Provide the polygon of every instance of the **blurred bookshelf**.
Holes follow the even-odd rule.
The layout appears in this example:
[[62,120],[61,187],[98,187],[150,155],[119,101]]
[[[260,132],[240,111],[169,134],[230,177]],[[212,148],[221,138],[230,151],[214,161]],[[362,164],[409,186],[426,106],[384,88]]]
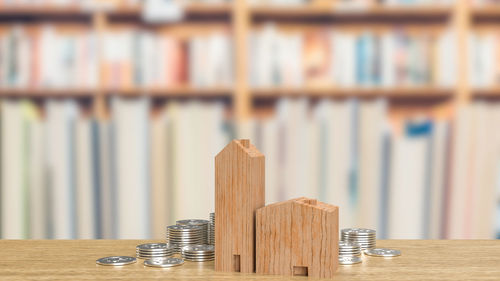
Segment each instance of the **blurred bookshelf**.
[[[143,111],[152,109],[142,103],[142,99],[175,100],[172,106],[166,105],[169,122],[201,130],[203,126],[189,122],[206,121],[195,113],[199,108],[198,100],[224,101],[223,105],[212,103],[206,113],[224,124],[210,128],[224,129],[215,137],[214,143],[223,143],[221,135],[235,137],[251,137],[259,134],[266,154],[277,159],[279,154],[265,145],[266,141],[279,139],[275,135],[266,140],[264,131],[277,131],[283,124],[286,114],[324,122],[329,110],[341,108],[344,115],[336,117],[362,116],[376,121],[361,121],[363,130],[381,125],[375,122],[387,114],[392,125],[404,123],[405,118],[424,115],[439,123],[444,120],[453,126],[458,122],[462,107],[472,105],[476,100],[500,98],[499,71],[487,63],[489,56],[471,55],[474,43],[469,34],[477,33],[480,47],[495,53],[499,29],[500,4],[476,5],[474,1],[460,0],[414,1],[352,1],[330,0],[288,1],[186,1],[181,19],[163,22],[151,22],[143,18],[144,8],[140,1],[98,1],[99,5],[82,7],[71,1],[62,1],[65,5],[27,5],[28,1],[20,1],[19,5],[0,0],[0,35],[11,34],[38,38],[50,33],[49,41],[61,34],[86,35],[78,40],[91,40],[95,55],[92,60],[82,59],[78,63],[90,63],[85,69],[95,69],[95,77],[85,77],[85,82],[72,72],[60,75],[50,68],[44,69],[46,73],[15,79],[21,85],[9,85],[2,80],[0,86],[0,98],[47,100],[50,105],[53,99],[87,100],[81,106],[90,106],[93,117],[104,124],[113,118],[127,125],[126,114],[119,108],[126,108],[129,98],[141,101],[133,116],[143,117]],[[378,53],[369,55],[373,57],[384,56],[381,45],[389,42],[400,61],[391,61],[391,67],[383,68],[384,61],[365,57],[353,59],[343,65],[357,65],[348,78],[344,73],[346,69],[328,65],[357,54],[343,52],[347,49],[362,49],[360,42],[376,49]],[[463,234],[456,228],[448,231],[430,230],[431,234],[406,236],[397,230],[381,231],[382,237],[459,238],[487,237],[488,226],[477,226],[482,232]],[[101,230],[97,237],[114,238],[161,237],[161,230],[153,230],[149,233],[130,233],[120,236],[110,230]],[[151,219],[172,222],[178,214],[200,214],[170,203],[180,212]],[[379,219],[368,216],[358,220],[361,226],[378,228],[372,222]],[[383,74],[364,69],[364,60],[385,69]],[[285,51],[292,59],[261,58],[271,49],[275,58]],[[135,58],[137,50],[129,47],[137,43],[146,49],[139,60]],[[74,82],[73,86],[56,81],[58,76],[65,77]],[[309,196],[336,198],[327,192],[308,194]],[[366,102],[373,108],[363,111],[358,104]],[[69,234],[56,232],[51,237],[68,238]],[[473,78],[476,65],[481,67],[479,78]],[[297,167],[287,167],[289,175],[298,173]],[[194,201],[190,207],[207,206],[204,202]],[[238,128],[227,130],[227,118]],[[200,182],[189,180],[187,186],[201,186]],[[150,48],[149,44],[165,48],[162,52]],[[103,215],[102,226],[113,220]],[[373,204],[369,206],[362,213],[373,213]],[[312,108],[313,115],[302,112],[305,107]],[[373,181],[383,181],[378,176],[367,175]],[[153,67],[157,73],[141,75]],[[466,174],[464,168],[458,167],[457,174]],[[283,198],[271,193],[271,201]],[[371,143],[360,144],[366,152]],[[185,170],[190,170],[185,162],[179,161]],[[185,171],[182,178],[190,178],[191,174]],[[125,100],[110,102],[115,96]],[[461,206],[454,205],[450,210],[457,211]],[[345,143],[336,144],[349,151]],[[337,51],[336,44],[342,44],[342,50]],[[188,199],[187,192],[178,196]],[[324,53],[335,53],[334,59]],[[301,123],[305,129],[318,132]],[[308,104],[309,98],[319,103]],[[367,161],[375,161],[371,153]],[[462,180],[458,175],[453,181],[458,182]],[[205,60],[204,55],[216,58]],[[300,134],[293,135],[289,138],[299,138]],[[439,130],[447,133],[447,126]],[[153,59],[148,53],[158,54]],[[35,104],[41,108],[45,102]],[[277,168],[274,162],[269,169]],[[348,136],[350,130],[341,132]],[[181,152],[190,153],[185,147]],[[211,196],[204,193],[198,197]]]

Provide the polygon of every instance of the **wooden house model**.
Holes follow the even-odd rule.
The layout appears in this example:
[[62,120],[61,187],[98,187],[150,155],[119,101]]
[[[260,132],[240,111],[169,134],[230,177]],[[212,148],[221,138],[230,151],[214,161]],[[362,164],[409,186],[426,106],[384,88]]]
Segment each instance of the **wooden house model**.
[[303,197],[269,205],[259,209],[256,216],[256,270],[257,274],[294,275],[302,275],[320,278],[332,278],[338,267],[338,207],[320,202],[316,200]]
[[257,209],[265,205],[265,163],[264,155],[257,150],[248,140],[232,140],[215,158],[215,213],[216,217],[215,244],[215,271],[255,273],[255,213]]

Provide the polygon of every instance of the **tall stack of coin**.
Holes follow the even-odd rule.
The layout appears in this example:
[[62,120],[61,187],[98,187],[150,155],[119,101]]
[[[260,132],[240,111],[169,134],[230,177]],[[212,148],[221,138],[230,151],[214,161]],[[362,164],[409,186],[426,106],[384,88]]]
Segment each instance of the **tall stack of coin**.
[[204,230],[205,236],[206,241],[207,239],[207,243],[204,244],[207,244],[208,242],[208,237],[209,223],[211,223],[207,220],[197,219],[187,219],[183,220],[180,220],[176,221],[176,224],[179,225],[184,225],[201,226]]
[[201,226],[197,225],[172,225],[167,227],[167,232],[166,237],[167,243],[173,245],[178,252],[182,246],[196,244],[207,244],[207,230]]
[[136,249],[136,254],[138,258],[149,259],[153,258],[166,257],[173,255],[176,251],[176,247],[165,243],[149,243],[147,244],[142,244],[137,246]]
[[349,228],[341,230],[341,241],[347,242],[358,243],[362,251],[375,248],[376,244],[376,232],[375,230],[360,228]]
[[359,245],[359,244],[351,242],[340,241],[339,244],[339,257],[343,257],[347,256],[351,257],[354,256],[361,256],[361,249]]
[[211,212],[213,213],[210,213],[210,222],[209,226],[208,241],[210,245],[215,245],[215,213]]
[[183,259],[190,261],[201,262],[214,260],[214,249],[215,249],[213,245],[188,245],[181,248],[181,254]]

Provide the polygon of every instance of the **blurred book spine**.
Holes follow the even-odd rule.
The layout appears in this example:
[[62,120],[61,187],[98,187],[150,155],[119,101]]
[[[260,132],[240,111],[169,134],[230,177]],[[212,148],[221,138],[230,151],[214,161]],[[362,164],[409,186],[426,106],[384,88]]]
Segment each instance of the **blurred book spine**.
[[250,75],[249,80],[254,87],[311,87],[316,88],[337,86],[342,87],[404,87],[437,86],[450,87],[454,85],[456,76],[453,34],[445,31],[441,34],[419,33],[409,33],[402,29],[395,29],[380,33],[375,33],[368,31],[357,33],[350,33],[346,31],[325,29],[320,31],[288,32],[283,32],[273,25],[266,25],[262,29],[254,31],[250,38]]

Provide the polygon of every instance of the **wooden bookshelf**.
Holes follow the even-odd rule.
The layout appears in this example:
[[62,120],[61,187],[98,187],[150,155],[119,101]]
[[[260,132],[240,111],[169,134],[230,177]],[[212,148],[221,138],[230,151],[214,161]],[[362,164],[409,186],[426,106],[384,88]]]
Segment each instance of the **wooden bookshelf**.
[[0,97],[39,97],[37,98],[43,97],[55,97],[62,98],[60,97],[77,98],[93,98],[95,91],[95,89],[19,89],[0,89]]
[[230,98],[232,95],[232,89],[223,87],[211,88],[199,88],[187,86],[178,86],[180,87],[162,88],[141,88],[119,89],[107,89],[103,92],[108,96],[114,95],[127,96],[143,96],[166,97],[203,97],[207,98],[209,97],[214,98],[223,97]]
[[453,89],[449,88],[419,87],[421,88],[345,88],[325,87],[321,88],[315,87],[317,88],[263,88],[251,90],[253,97],[260,98],[296,97],[300,96],[323,97],[353,97],[366,98],[373,97],[396,98],[428,99],[431,98],[440,99],[453,97]]
[[[247,1],[235,1],[219,4],[195,3],[185,7],[186,18],[180,22],[160,24],[159,30],[170,29],[177,34],[188,34],[202,25],[204,30],[224,27],[232,30],[235,52],[235,86],[228,88],[196,88],[185,86],[163,89],[134,89],[116,90],[106,89],[102,80],[96,89],[73,89],[61,90],[39,89],[0,89],[0,97],[72,97],[76,98],[89,97],[97,100],[93,104],[97,116],[105,116],[106,107],[105,98],[112,95],[135,96],[145,95],[157,97],[189,97],[232,98],[233,111],[237,119],[243,120],[249,118],[255,105],[251,100],[291,96],[320,97],[349,97],[353,96],[361,98],[382,97],[401,100],[444,100],[454,107],[467,102],[476,97],[500,97],[500,87],[484,90],[470,90],[467,75],[467,56],[463,55],[458,58],[459,75],[457,84],[450,88],[429,87],[411,88],[365,88],[345,89],[332,87],[314,88],[307,87],[295,88],[260,88],[252,89],[248,82],[247,41],[249,32],[261,23],[284,21],[288,24],[304,28],[318,28],[310,23],[320,22],[322,26],[330,26],[338,22],[352,24],[364,28],[374,28],[380,24],[391,27],[406,24],[433,31],[449,28],[457,33],[458,53],[467,54],[467,35],[474,27],[474,20],[500,21],[500,6],[473,7],[467,0],[456,0],[452,6],[383,7],[377,4],[362,10],[343,10],[336,6],[334,0],[311,0],[308,5],[286,7],[266,5],[251,6]],[[61,19],[65,21],[88,21],[90,28],[102,35],[105,31],[116,27],[114,20],[125,19],[132,26],[146,26],[141,17],[141,7],[120,7],[108,10],[94,11],[71,6],[67,7],[46,6],[12,7],[0,6],[0,23],[4,25],[23,23],[38,24],[37,19],[45,23]]]
[[452,14],[452,7],[433,7],[429,6],[425,7],[389,7],[377,6],[364,9],[354,10],[345,10],[333,7],[325,7],[321,5],[304,7],[298,5],[296,6],[281,7],[277,5],[271,6],[256,6],[249,9],[253,17],[263,20],[274,20],[287,19],[292,21],[309,20],[321,20],[334,21],[338,20],[345,21],[389,21],[414,20],[444,20]]

